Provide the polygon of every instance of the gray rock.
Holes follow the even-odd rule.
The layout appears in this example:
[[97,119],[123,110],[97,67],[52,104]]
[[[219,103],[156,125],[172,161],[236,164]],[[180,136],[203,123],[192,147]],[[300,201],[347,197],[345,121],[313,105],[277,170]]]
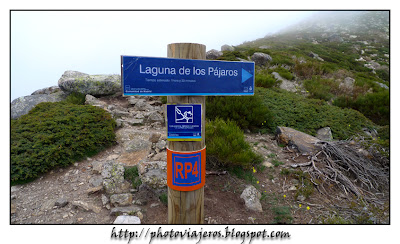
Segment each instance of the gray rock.
[[144,184],[155,190],[163,190],[166,188],[167,180],[167,163],[164,161],[154,161],[152,162],[140,162],[138,166],[138,168],[139,176],[143,184]]
[[381,83],[377,81],[374,82],[379,85],[381,87],[385,89],[389,89],[389,87],[385,84]]
[[159,140],[161,136],[161,134],[157,132],[153,133],[152,133],[149,138],[149,141],[152,143],[157,143]]
[[136,216],[128,216],[122,215],[124,216],[118,216],[113,223],[114,224],[125,224],[123,225],[132,224],[141,224],[140,218]]
[[138,100],[135,104],[134,108],[139,111],[152,111],[153,109],[154,108],[143,99],[138,99]]
[[131,205],[133,198],[132,194],[128,193],[124,193],[122,194],[114,194],[110,196],[110,200],[111,204],[112,204],[117,207],[122,206],[126,206]]
[[111,215],[113,216],[126,214],[131,215],[133,215],[139,211],[143,210],[139,207],[135,206],[129,206],[127,207],[116,207],[111,209],[110,214]]
[[221,51],[234,51],[234,47],[226,44],[222,46],[221,47]]
[[46,94],[48,95],[54,93],[59,92],[62,90],[57,86],[50,86],[52,87],[43,88],[36,91],[31,94],[32,95]]
[[114,162],[111,161],[104,164],[103,167],[102,175],[104,179],[103,180],[103,186],[107,194],[116,194],[125,193],[129,192],[130,186],[131,186],[129,182],[125,181],[124,176],[124,168],[122,163]]
[[59,200],[58,198],[54,204],[54,206],[57,206],[59,208],[65,207],[69,202],[67,199],[63,198],[59,198]]
[[264,45],[259,47],[261,49],[269,49],[271,47]]
[[57,93],[49,94],[50,95],[44,94],[32,95],[28,96],[20,97],[16,99],[11,102],[11,117],[12,119],[16,119],[23,115],[27,114],[33,108],[40,103],[45,102],[57,102],[61,101],[65,99],[67,95],[63,92],[55,92]]
[[343,89],[347,92],[350,93],[352,92],[354,87],[355,79],[354,79],[350,77],[346,77],[343,82],[339,84],[339,88]]
[[167,144],[167,142],[163,140],[160,141],[156,143],[156,148],[158,148],[160,150],[164,150],[166,148]]
[[101,176],[95,176],[89,179],[89,184],[94,187],[97,187],[102,185],[103,179]]
[[296,84],[295,83],[288,80],[280,76],[279,73],[275,72],[272,72],[272,74],[276,80],[281,81],[279,88],[292,92],[296,92],[297,90]]
[[110,199],[104,194],[102,194],[101,198],[103,206],[108,205],[106,204],[110,203]]
[[166,151],[159,153],[153,156],[152,160],[157,161],[167,161],[167,155]]
[[220,51],[214,49],[210,49],[212,50],[207,51],[206,55],[206,59],[213,60],[214,60],[218,58],[224,54]]
[[317,133],[316,137],[321,140],[326,141],[332,141],[333,139],[332,133],[330,127],[326,127],[319,129],[317,132]]
[[95,97],[89,94],[88,93],[85,97],[85,104],[94,106],[105,109],[107,105],[105,102],[101,101]]
[[119,75],[90,75],[83,73],[75,71],[65,71],[59,80],[58,85],[63,91],[68,92],[78,92],[84,94],[89,94],[94,96],[109,95],[115,94],[121,90],[121,83]]
[[164,118],[161,114],[156,111],[152,111],[154,112],[150,113],[147,119],[148,122],[157,122],[164,123]]
[[144,120],[142,119],[130,119],[123,121],[125,122],[132,126],[142,125],[144,124]]
[[256,65],[261,66],[266,64],[271,61],[272,61],[272,59],[270,55],[264,53],[256,52],[251,56],[251,60],[255,62]]
[[151,142],[150,142],[147,140],[139,138],[136,138],[124,144],[124,148],[126,152],[135,152],[145,150],[150,150],[151,148]]
[[252,211],[262,212],[262,206],[260,202],[261,195],[258,191],[254,186],[250,185],[251,186],[247,186],[246,188],[242,193],[240,197],[241,198],[245,201],[245,204],[246,208]]
[[116,118],[127,117],[131,116],[131,114],[129,112],[121,110],[116,109],[112,111],[111,112],[111,113],[115,119]]
[[81,201],[73,201],[71,204],[76,207],[82,209],[86,211],[92,211],[96,213],[100,213],[101,209],[100,207],[94,205]]
[[103,190],[103,186],[101,185],[98,186],[90,188],[87,190],[87,194],[93,194],[102,190]]
[[103,169],[103,166],[104,162],[99,161],[96,161],[92,162],[92,169],[93,173],[97,174],[101,174]]

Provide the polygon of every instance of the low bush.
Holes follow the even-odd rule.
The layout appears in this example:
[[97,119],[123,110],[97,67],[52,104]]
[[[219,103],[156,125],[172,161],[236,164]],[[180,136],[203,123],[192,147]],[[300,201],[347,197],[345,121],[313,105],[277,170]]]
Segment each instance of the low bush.
[[293,75],[290,71],[284,68],[280,67],[274,70],[282,77],[287,80],[294,80],[295,77]]
[[11,121],[11,181],[16,184],[36,178],[40,174],[59,166],[67,166],[76,161],[95,154],[104,148],[113,144],[115,140],[115,122],[107,112],[102,109],[87,105],[78,105],[61,102],[50,103],[49,102],[39,104],[27,114],[20,117],[19,119]]
[[325,101],[314,99],[307,99],[300,95],[275,88],[268,89],[262,88],[257,88],[256,92],[262,99],[265,106],[269,109],[273,116],[273,120],[267,124],[266,132],[274,132],[277,126],[287,126],[314,136],[317,130],[324,127],[330,127],[334,138],[337,139],[346,139],[354,135],[363,133],[362,128],[374,128],[376,125],[356,110],[327,105]]
[[383,126],[390,124],[390,107],[389,90],[382,90],[375,93],[368,93],[364,95],[360,95],[355,99],[345,96],[341,96],[336,99],[333,104],[339,107],[348,107],[359,111],[375,123]]
[[71,92],[73,93],[69,94],[63,102],[71,104],[81,105],[85,105],[86,95],[81,93],[75,92]]
[[339,83],[331,79],[323,79],[319,76],[314,76],[312,79],[303,81],[304,87],[309,93],[311,98],[321,99],[324,100],[328,101],[333,98],[338,91],[339,87]]
[[255,76],[255,86],[260,87],[268,88],[273,87],[277,84],[277,81],[274,76],[265,72],[257,72]]
[[217,119],[206,124],[206,134],[207,156],[215,158],[226,168],[230,168],[239,166],[244,169],[248,169],[262,162],[262,157],[252,151],[250,145],[245,141],[243,132],[241,130],[234,121],[225,121],[221,119]]
[[206,109],[206,117],[210,120],[214,120],[217,118],[222,118],[220,119],[235,121],[238,126],[243,129],[248,129],[253,130],[262,126],[272,120],[272,115],[268,108],[263,105],[261,98],[256,95],[254,96],[223,96],[207,97]]

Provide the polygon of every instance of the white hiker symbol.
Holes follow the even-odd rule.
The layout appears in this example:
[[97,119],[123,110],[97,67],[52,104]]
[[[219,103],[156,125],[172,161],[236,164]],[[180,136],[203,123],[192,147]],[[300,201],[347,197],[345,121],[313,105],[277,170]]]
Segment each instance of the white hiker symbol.
[[175,118],[175,122],[178,123],[193,123],[193,107],[191,106],[176,106],[175,109],[176,114]]

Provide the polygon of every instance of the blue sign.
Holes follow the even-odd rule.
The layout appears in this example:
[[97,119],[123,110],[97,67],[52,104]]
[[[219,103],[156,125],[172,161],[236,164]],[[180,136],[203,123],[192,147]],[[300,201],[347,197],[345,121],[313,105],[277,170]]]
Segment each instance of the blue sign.
[[254,62],[242,62],[186,59],[160,58],[121,56],[123,95],[130,95],[169,96],[188,96],[223,95],[254,95]]
[[202,108],[201,104],[167,104],[167,139],[170,141],[201,141],[202,135],[201,130],[202,132]]

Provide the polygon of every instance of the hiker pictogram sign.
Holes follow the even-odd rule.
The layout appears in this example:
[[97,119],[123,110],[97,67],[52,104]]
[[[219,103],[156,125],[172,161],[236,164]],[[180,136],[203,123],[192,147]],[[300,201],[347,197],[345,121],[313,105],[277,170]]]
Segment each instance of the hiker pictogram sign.
[[202,139],[202,104],[167,104],[167,140],[172,141],[201,141]]

